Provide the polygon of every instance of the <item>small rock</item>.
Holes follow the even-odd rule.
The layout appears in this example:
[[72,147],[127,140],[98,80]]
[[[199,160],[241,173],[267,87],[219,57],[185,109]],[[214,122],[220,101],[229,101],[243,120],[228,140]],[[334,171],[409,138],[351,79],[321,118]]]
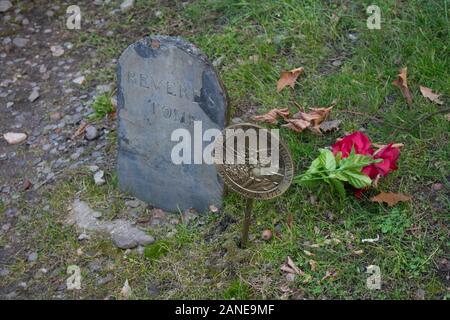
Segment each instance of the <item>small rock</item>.
[[3,277],[7,276],[10,272],[10,270],[5,268],[6,269],[1,269],[0,272],[0,276]]
[[94,173],[98,171],[99,169],[99,167],[95,165],[92,165],[87,167],[89,171]]
[[219,211],[219,209],[214,205],[210,205],[209,208],[210,212],[214,213],[218,213]]
[[126,12],[130,10],[134,5],[134,0],[126,0],[121,3],[120,8],[121,12],[125,13]]
[[136,248],[136,252],[140,255],[143,255],[145,250],[145,247],[140,245]]
[[88,125],[85,129],[85,138],[88,140],[93,140],[97,138],[98,136],[98,131],[95,126],[91,125]]
[[34,102],[38,97],[39,99],[40,94],[38,89],[34,88],[28,98],[28,99],[30,102]]
[[130,228],[124,228],[116,230],[112,233],[112,239],[115,246],[122,249],[131,249],[137,247],[139,244],[144,246],[150,244],[154,242],[154,238],[142,231],[136,232],[136,229]]
[[336,67],[338,67],[342,65],[342,61],[340,60],[336,60],[332,62],[332,65]]
[[80,76],[76,78],[72,81],[76,84],[81,85],[85,82],[85,78],[84,76]]
[[242,118],[236,117],[232,119],[231,122],[233,124],[237,124],[245,122],[241,119]]
[[104,171],[100,170],[101,171],[97,171],[94,175],[94,178],[95,184],[99,186],[104,184],[106,181],[104,179]]
[[432,190],[437,191],[438,191],[442,190],[444,186],[443,185],[442,183],[436,183],[432,185]]
[[13,44],[18,47],[21,48],[26,46],[29,40],[29,39],[24,38],[20,37],[15,37],[13,40]]
[[132,208],[136,208],[140,206],[146,204],[140,200],[136,199],[134,200],[129,200],[125,202],[125,205]]
[[335,130],[338,130],[340,125],[342,121],[340,120],[332,120],[330,121],[325,121],[320,124],[320,130],[325,133],[328,132]]
[[103,85],[98,85],[96,86],[96,90],[98,94],[109,93],[111,90],[111,85],[105,84]]
[[78,237],[78,241],[89,240],[90,238],[90,236],[84,233],[80,234]]
[[151,296],[158,296],[160,293],[160,291],[157,285],[151,283],[151,284],[148,285],[147,290],[148,294]]
[[355,41],[359,38],[358,37],[356,34],[350,33],[349,32],[348,37],[351,41]]
[[14,145],[15,144],[19,144],[25,141],[27,137],[28,136],[24,133],[22,133],[8,132],[3,135],[4,139],[10,144]]
[[424,290],[422,289],[418,289],[416,292],[416,299],[419,300],[425,300],[425,294],[426,294]]
[[14,104],[14,102],[7,102],[6,106],[7,108],[11,108]]
[[94,218],[98,219],[102,217],[102,213],[97,211],[96,210],[93,214]]
[[108,273],[105,277],[101,277],[101,278],[97,280],[97,285],[100,286],[104,285],[108,283],[113,280],[113,278],[112,274]]
[[53,121],[57,121],[61,119],[62,118],[62,114],[59,112],[53,112],[52,114],[51,112],[50,119]]
[[33,262],[37,260],[38,256],[37,252],[33,252],[29,254],[27,259],[29,263],[30,262]]
[[2,12],[2,13],[7,11],[12,7],[12,3],[9,1],[0,1],[0,12]]
[[58,45],[54,45],[56,46],[51,46],[50,49],[52,53],[53,56],[56,57],[62,56],[64,54],[64,50],[62,46]]
[[73,44],[70,42],[66,42],[64,43],[64,47],[65,47],[70,50],[71,49],[73,48]]

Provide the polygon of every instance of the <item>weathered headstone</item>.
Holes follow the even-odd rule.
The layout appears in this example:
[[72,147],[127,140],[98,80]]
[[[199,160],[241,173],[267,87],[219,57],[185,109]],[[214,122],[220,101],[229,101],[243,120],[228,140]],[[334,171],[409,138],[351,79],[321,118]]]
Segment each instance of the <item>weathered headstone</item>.
[[[178,143],[171,140],[171,135],[174,130],[182,128],[187,129],[194,139],[194,123],[201,123],[203,132],[208,129],[215,128],[220,130],[225,127],[227,119],[227,103],[226,94],[214,69],[205,56],[193,45],[179,38],[159,36],[145,38],[129,46],[120,57],[118,65],[118,117],[119,121],[118,134],[119,141],[118,160],[118,177],[121,190],[128,192],[138,198],[164,210],[175,211],[193,208],[201,212],[208,210],[209,205],[222,206],[223,183],[213,164],[174,164],[171,157],[172,149]],[[203,148],[210,143],[203,142]]]

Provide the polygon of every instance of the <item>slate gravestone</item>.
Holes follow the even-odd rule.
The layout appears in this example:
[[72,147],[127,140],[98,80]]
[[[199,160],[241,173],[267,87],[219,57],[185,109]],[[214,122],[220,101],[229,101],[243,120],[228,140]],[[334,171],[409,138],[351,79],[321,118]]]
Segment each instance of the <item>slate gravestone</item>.
[[[192,134],[192,147],[194,143],[194,122],[201,121],[203,131],[212,128],[221,130],[225,127],[227,119],[227,103],[226,94],[214,69],[206,57],[193,45],[179,38],[159,36],[145,38],[129,46],[121,55],[118,65],[118,137],[119,141],[118,156],[118,177],[121,190],[128,192],[138,198],[164,210],[171,211],[184,210],[194,208],[201,212],[207,211],[210,204],[220,208],[222,204],[223,184],[213,164],[174,164],[171,157],[172,149],[178,142],[170,140],[174,129],[185,128]],[[202,142],[204,148],[211,142]]]

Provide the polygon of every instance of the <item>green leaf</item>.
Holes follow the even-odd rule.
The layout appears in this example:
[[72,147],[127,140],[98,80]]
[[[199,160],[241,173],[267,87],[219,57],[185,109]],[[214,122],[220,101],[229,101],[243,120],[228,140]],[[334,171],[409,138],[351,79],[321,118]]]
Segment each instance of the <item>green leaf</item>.
[[305,174],[299,179],[295,179],[294,182],[295,183],[309,188],[312,187],[316,186],[320,181],[321,180],[314,180],[318,178],[309,174]]
[[356,188],[360,189],[371,185],[372,181],[369,177],[362,173],[351,171],[344,171],[343,174],[348,180],[349,183]]
[[321,168],[321,163],[319,159],[320,158],[315,158],[317,159],[313,160],[310,166],[306,172],[304,173],[307,174],[313,174],[320,170]]
[[335,158],[333,154],[330,150],[326,149],[320,149],[320,154],[319,159],[322,166],[326,169],[330,171],[332,171],[336,169],[336,162]]
[[361,169],[366,166],[374,162],[374,161],[370,156],[360,155],[359,155],[354,154],[350,156],[341,160],[340,163],[340,169]]
[[344,185],[342,182],[336,179],[329,179],[329,182],[330,180],[332,186],[337,190],[341,198],[344,199],[346,197],[346,193]]
[[338,167],[339,166],[342,159],[342,152],[338,151],[340,152],[337,152],[336,157],[335,155],[336,167]]
[[333,174],[333,178],[334,177],[342,181],[343,181],[347,182],[348,180],[348,178],[341,172],[335,172],[337,173]]

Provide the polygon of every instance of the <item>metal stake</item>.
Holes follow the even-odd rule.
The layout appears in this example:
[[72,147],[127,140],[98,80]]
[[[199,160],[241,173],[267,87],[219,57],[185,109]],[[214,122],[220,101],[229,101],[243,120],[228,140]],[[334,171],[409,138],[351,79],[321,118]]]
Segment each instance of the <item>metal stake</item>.
[[251,221],[251,215],[253,203],[253,198],[247,198],[246,201],[245,215],[244,218],[242,234],[241,241],[241,247],[244,248],[247,246],[249,230],[250,225]]

